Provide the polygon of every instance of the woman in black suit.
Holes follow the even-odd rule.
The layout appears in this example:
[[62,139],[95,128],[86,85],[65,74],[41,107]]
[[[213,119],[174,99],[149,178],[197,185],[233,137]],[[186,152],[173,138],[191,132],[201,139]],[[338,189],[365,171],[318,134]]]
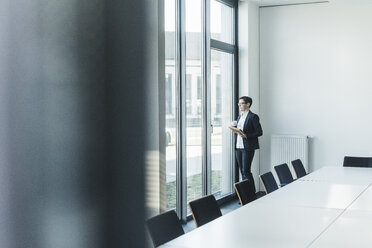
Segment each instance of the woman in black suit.
[[250,111],[250,108],[252,104],[252,98],[246,96],[239,97],[238,107],[239,105],[240,114],[237,120],[237,128],[243,131],[245,136],[237,135],[235,148],[236,150],[236,159],[240,169],[242,176],[243,180],[247,179],[250,181],[253,188],[255,190],[254,178],[251,172],[251,166],[254,155],[256,149],[260,149],[259,148],[258,136],[262,136],[263,132],[259,119],[258,115]]

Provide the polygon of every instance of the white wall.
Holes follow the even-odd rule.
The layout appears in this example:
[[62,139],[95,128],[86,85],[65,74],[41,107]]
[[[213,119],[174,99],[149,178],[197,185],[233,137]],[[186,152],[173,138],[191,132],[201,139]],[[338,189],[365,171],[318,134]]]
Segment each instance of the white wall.
[[292,6],[264,8],[260,8],[260,81],[261,117],[265,133],[261,143],[262,144],[260,161],[261,173],[270,169],[270,134],[305,134],[313,136],[310,146],[309,169],[314,170],[326,165],[341,166],[345,155],[372,156],[372,108],[372,72],[371,68],[372,48],[372,4],[343,5],[339,4],[309,4]]
[[[253,98],[252,111],[257,114],[260,114],[259,101],[260,103],[259,82],[259,7],[253,3],[247,2],[239,2],[239,21],[238,25],[239,29],[239,96],[247,95]],[[257,150],[252,164],[252,172],[255,179],[256,188],[258,191],[260,185],[258,177],[260,173],[259,159],[260,157],[259,150]]]

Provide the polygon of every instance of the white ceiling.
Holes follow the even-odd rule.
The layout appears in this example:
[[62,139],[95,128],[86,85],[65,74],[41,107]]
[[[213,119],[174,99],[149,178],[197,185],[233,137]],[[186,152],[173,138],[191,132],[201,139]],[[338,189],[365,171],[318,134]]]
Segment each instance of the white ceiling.
[[352,4],[361,3],[372,3],[372,0],[240,0],[243,1],[247,1],[252,2],[258,5],[259,6],[264,6],[283,5],[294,4],[313,3],[325,2],[336,3],[348,3]]

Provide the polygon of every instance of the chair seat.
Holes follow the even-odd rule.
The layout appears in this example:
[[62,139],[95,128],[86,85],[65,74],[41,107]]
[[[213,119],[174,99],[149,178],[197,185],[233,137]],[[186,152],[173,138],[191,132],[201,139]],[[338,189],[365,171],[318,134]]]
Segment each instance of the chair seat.
[[163,244],[184,234],[184,231],[176,213],[174,210],[172,210],[156,216],[146,221],[147,227],[153,242],[154,246],[157,247]]
[[193,201],[190,201],[188,205],[190,209],[194,220],[197,227],[199,227],[221,216],[222,216],[222,214],[217,202],[214,196],[213,195],[209,195],[204,197],[203,197]]
[[372,167],[372,157],[357,157],[345,156],[344,159],[343,166],[346,167],[363,167],[365,168]]
[[291,161],[291,163],[292,165],[296,174],[296,177],[299,178],[300,178],[306,175],[307,174],[302,162],[300,159],[295,159],[297,160]]
[[264,174],[259,176],[260,179],[264,187],[266,194],[268,194],[278,189],[278,186],[276,181],[272,173],[273,172],[268,172]]
[[294,181],[291,173],[287,164],[285,163],[274,167],[275,170],[277,174],[281,185],[285,185],[290,183]]
[[252,186],[251,182],[248,180],[244,180],[240,182],[234,184],[234,187],[238,196],[240,202],[242,206],[248,203],[257,199],[257,197],[254,189]]

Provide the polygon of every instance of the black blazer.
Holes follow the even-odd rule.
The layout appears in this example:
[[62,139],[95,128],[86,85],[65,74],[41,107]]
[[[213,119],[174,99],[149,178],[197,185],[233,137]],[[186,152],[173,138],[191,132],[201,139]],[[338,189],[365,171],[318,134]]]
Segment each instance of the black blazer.
[[[242,131],[244,132],[247,138],[243,138],[243,141],[244,149],[250,151],[254,150],[259,149],[259,146],[258,137],[263,135],[263,131],[260,123],[258,115],[254,114],[253,112],[249,111],[245,121],[244,123],[244,127]],[[237,122],[239,122],[240,116],[240,114],[237,120]],[[236,146],[236,141],[235,143],[235,148]]]

